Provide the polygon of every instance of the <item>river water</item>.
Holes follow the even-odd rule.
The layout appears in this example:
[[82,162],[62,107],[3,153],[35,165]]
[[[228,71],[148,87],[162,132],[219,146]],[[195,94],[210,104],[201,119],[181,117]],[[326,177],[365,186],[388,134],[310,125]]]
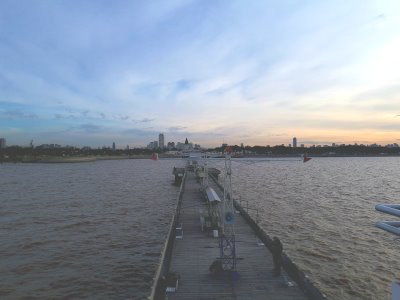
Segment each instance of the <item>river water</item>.
[[148,294],[175,205],[179,188],[173,185],[172,167],[182,161],[170,160],[115,160],[70,164],[0,164],[0,299],[145,299]]
[[[172,167],[184,165],[182,160],[120,160],[70,164],[0,164],[0,299],[145,299],[148,294],[179,190],[173,184]],[[269,234],[279,236],[287,253],[330,299],[389,299],[391,280],[400,277],[400,241],[393,236],[373,227],[376,220],[393,219],[374,210],[374,204],[400,202],[400,158],[316,158],[305,164],[295,160],[236,159],[232,162],[233,174],[234,198],[249,201],[249,207],[258,208],[261,225]],[[210,161],[209,165],[222,168],[222,161]]]

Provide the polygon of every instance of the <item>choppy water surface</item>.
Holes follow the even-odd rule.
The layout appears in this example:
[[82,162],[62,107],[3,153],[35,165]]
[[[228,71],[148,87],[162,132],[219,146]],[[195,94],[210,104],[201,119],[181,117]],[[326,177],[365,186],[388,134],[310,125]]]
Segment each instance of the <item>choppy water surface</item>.
[[73,164],[0,164],[0,299],[145,299],[149,293],[152,280],[175,204],[178,188],[173,185],[172,167],[181,161],[161,160],[156,162],[149,160],[120,160]]
[[280,237],[288,254],[311,278],[322,291],[331,299],[389,299],[391,281],[396,278],[400,280],[400,241],[392,235],[374,227],[374,222],[393,217],[376,212],[373,207],[378,203],[400,203],[400,158],[315,158],[306,164],[292,161],[278,161],[251,163],[245,161],[232,163],[235,197],[250,201],[250,205],[259,207],[262,227],[269,233]]
[[[75,164],[0,164],[0,299],[84,298],[99,299],[145,299],[148,294],[179,189],[173,185],[172,167],[183,163],[179,160],[125,160]],[[315,158],[306,164],[296,161],[237,160],[233,162],[233,177],[235,196],[260,208],[261,223],[268,233],[281,237],[286,252],[330,299],[388,299],[392,279],[400,277],[400,242],[391,235],[373,227],[376,221],[391,218],[373,210],[376,203],[400,202],[400,158]],[[222,162],[210,161],[210,165],[222,167]]]

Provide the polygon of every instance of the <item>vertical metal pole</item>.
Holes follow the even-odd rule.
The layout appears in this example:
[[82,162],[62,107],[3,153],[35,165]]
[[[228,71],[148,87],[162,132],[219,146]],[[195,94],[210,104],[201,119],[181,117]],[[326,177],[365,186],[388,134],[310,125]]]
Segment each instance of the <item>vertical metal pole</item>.
[[207,188],[209,184],[208,177],[208,164],[207,157],[207,153],[205,153],[205,164],[204,168],[205,176],[205,185]]
[[222,213],[223,221],[223,232],[220,238],[220,256],[223,268],[230,271],[236,271],[236,256],[235,237],[235,233],[234,228],[235,218],[233,206],[233,196],[232,187],[231,172],[232,174],[231,165],[231,158],[230,154],[226,154],[225,157],[224,187],[224,192],[223,215]]

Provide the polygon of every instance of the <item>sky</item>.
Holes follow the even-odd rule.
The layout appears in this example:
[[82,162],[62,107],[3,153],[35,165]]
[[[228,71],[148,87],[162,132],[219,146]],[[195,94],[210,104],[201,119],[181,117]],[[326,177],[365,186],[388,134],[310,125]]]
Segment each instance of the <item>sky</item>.
[[386,144],[400,142],[400,1],[340,0],[315,1],[299,0],[268,1],[200,0],[139,1],[1,0],[0,5],[0,137],[5,137],[8,145],[28,145],[32,139],[35,145],[46,143],[96,147],[116,143],[117,147],[140,147],[158,139],[158,133],[164,133],[166,141],[183,142],[186,137],[192,142],[209,148],[223,144],[270,145],[291,143],[293,136],[306,145],[340,143]]

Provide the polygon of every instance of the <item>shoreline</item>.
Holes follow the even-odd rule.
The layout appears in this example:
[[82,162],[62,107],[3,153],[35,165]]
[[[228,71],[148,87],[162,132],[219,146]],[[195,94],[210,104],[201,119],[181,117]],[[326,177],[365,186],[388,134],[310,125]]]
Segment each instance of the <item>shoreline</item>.
[[135,159],[149,159],[152,157],[149,155],[136,155],[134,156],[94,156],[72,157],[41,157],[37,158],[33,157],[25,157],[18,159],[12,159],[0,160],[0,163],[75,163],[92,162],[106,160],[112,160]]
[[[56,156],[42,157],[20,157],[12,159],[11,158],[3,159],[0,158],[0,163],[75,163],[92,162],[106,160],[113,160],[136,159],[151,159],[152,156],[149,154],[138,154],[140,155],[108,156],[87,156],[65,157]],[[309,158],[354,158],[358,157],[367,158],[377,157],[379,158],[396,157],[400,157],[399,155],[352,155],[337,155],[333,156],[319,155],[310,155]],[[245,155],[243,156],[234,156],[231,158],[235,159],[268,158],[272,159],[285,158],[303,158],[299,155]],[[181,156],[170,155],[166,155],[160,154],[159,159],[182,159]]]

